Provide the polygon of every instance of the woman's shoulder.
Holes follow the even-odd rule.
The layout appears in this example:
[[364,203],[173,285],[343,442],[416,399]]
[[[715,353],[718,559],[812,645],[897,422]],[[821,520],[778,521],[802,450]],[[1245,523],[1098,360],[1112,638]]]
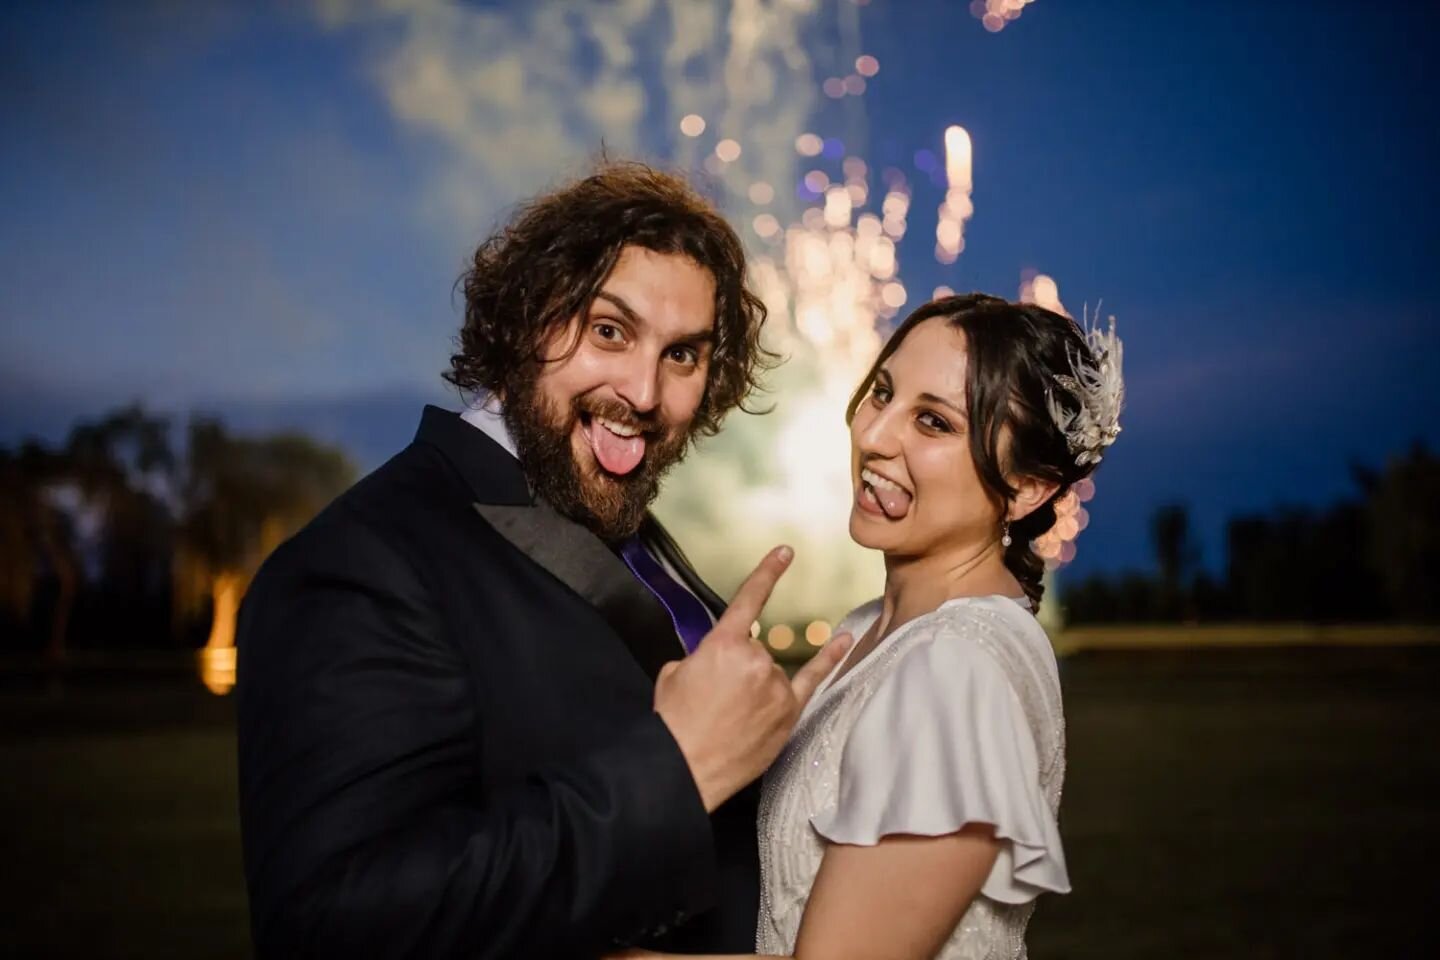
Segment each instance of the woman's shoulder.
[[858,640],[860,635],[864,633],[875,621],[879,616],[882,609],[883,597],[877,597],[858,606],[842,617],[834,629],[833,634],[850,633]]
[[959,598],[949,601],[913,622],[905,644],[904,659],[910,661],[907,672],[944,672],[944,664],[969,670],[998,667],[1014,684],[1023,677],[1037,675],[1058,680],[1053,648],[1048,637],[1026,604],[1021,601],[997,595]]
[[945,639],[954,640],[991,640],[1029,644],[1039,642],[1049,647],[1048,638],[1029,609],[1027,601],[997,595],[954,598],[914,621],[915,632],[931,640]]

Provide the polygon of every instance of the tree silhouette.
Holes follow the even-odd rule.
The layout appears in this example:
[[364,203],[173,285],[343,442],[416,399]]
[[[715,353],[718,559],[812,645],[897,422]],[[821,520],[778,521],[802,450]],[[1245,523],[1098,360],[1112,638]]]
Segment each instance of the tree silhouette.
[[32,443],[17,451],[0,450],[0,601],[1,609],[23,628],[29,624],[36,589],[37,563],[43,550],[38,523],[43,506],[41,477],[48,465],[41,462],[43,451]]
[[168,597],[175,517],[176,458],[170,443],[171,431],[169,418],[150,414],[137,404],[110,412],[96,421],[81,423],[72,430],[62,455],[85,508],[97,518],[99,537],[92,562],[100,572],[91,595],[98,604],[103,629],[114,629],[117,623],[140,635],[142,643],[153,644],[153,636],[164,629],[163,615]]
[[300,435],[286,434],[256,439],[232,436],[216,419],[197,419],[190,424],[184,481],[180,496],[183,510],[175,567],[175,597],[182,614],[210,608],[212,621],[207,651],[225,650],[233,646],[235,612],[246,587],[265,556],[353,482],[355,469],[343,452]]
[[55,596],[44,648],[47,659],[56,664],[65,658],[70,620],[80,583],[80,561],[76,551],[72,517],[67,507],[65,494],[74,492],[76,473],[65,454],[51,451],[29,440],[13,455],[6,453],[0,465],[0,552],[0,568],[6,583],[4,594],[7,608],[22,625],[30,623],[39,574],[48,573],[55,583]]
[[1151,529],[1159,580],[1160,595],[1158,599],[1159,613],[1165,619],[1180,617],[1193,620],[1195,616],[1191,578],[1199,562],[1199,550],[1193,539],[1187,506],[1178,504],[1159,507],[1152,518]]
[[1370,565],[1377,572],[1394,614],[1410,619],[1433,620],[1440,616],[1440,461],[1418,443],[1406,456],[1393,460],[1376,480],[1368,506]]

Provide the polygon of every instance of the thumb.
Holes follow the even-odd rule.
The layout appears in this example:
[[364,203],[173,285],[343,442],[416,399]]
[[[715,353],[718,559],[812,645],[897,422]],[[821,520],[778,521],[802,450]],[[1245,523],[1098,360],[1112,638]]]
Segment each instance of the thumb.
[[853,637],[849,634],[839,634],[834,637],[807,663],[794,676],[791,681],[792,690],[799,704],[803,708],[808,702],[820,684],[841,661],[853,646]]

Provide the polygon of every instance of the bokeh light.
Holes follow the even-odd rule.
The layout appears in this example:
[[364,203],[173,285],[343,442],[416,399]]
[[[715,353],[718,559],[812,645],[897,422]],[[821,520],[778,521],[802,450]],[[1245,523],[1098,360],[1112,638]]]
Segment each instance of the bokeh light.
[[822,647],[831,636],[832,628],[828,622],[821,620],[816,620],[808,624],[804,634],[806,642],[813,647]]
[[985,29],[992,33],[998,33],[1009,23],[1019,18],[1024,8],[1034,0],[972,0],[969,6],[969,11],[975,18],[980,20]]

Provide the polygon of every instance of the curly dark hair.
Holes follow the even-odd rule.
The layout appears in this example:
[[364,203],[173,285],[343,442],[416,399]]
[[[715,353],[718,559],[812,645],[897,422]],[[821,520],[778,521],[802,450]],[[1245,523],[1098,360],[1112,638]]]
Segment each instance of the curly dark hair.
[[[1076,321],[1031,303],[1012,303],[980,292],[939,298],[916,309],[894,332],[851,399],[847,412],[847,424],[869,393],[879,369],[920,322],[939,316],[966,336],[966,397],[970,423],[969,444],[980,477],[994,504],[1002,511],[1018,491],[1006,480],[1007,474],[1024,476],[1057,484],[1056,492],[1044,504],[1010,526],[1012,542],[1003,555],[1007,567],[1020,583],[1037,613],[1043,594],[1044,563],[1030,544],[1056,524],[1055,501],[1095,470],[1096,463],[1078,465],[1065,437],[1047,410],[1055,375],[1070,374],[1072,355],[1094,362],[1088,342]],[[1078,409],[1078,401],[1068,391],[1058,390],[1053,395],[1068,411]],[[1008,457],[1001,459],[1001,437],[1009,429]]]
[[715,280],[715,339],[705,391],[693,422],[692,434],[713,435],[728,411],[740,406],[777,358],[759,344],[767,311],[761,299],[747,286],[745,256],[739,237],[713,206],[683,179],[641,163],[602,160],[592,174],[523,204],[509,224],[480,244],[457,286],[464,286],[465,318],[445,379],[465,392],[509,393],[511,385],[537,374],[544,342],[589,307],[627,245],[659,253],[684,255],[709,272]]

